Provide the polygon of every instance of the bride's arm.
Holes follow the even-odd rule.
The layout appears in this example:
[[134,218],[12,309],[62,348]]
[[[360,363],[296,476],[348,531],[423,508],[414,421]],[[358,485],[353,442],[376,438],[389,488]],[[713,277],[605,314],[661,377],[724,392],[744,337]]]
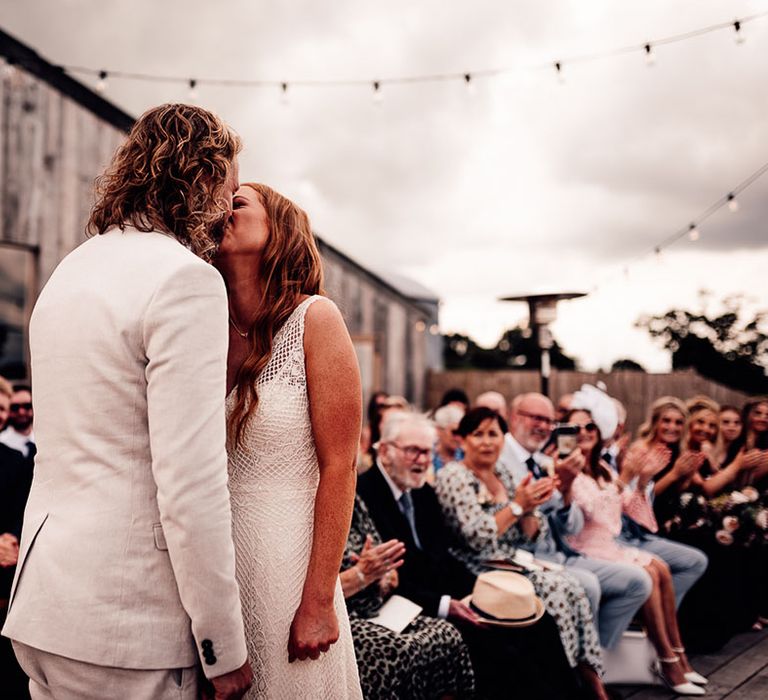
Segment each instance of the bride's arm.
[[316,658],[338,639],[338,627],[333,602],[335,587],[350,525],[354,501],[356,474],[356,458],[362,418],[361,387],[358,367],[352,343],[340,313],[333,304],[324,299],[310,305],[305,318],[304,344],[310,415],[318,460],[320,478],[315,500],[314,530],[311,554],[300,605],[293,620],[289,641],[289,659]]

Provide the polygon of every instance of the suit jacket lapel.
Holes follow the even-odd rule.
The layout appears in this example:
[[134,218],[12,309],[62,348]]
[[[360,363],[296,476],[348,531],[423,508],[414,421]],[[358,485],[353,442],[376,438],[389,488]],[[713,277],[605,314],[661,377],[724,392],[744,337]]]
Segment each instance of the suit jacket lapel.
[[414,549],[415,545],[408,522],[397,504],[390,488],[377,466],[375,464],[370,470],[368,477],[376,505],[373,508],[381,513],[376,524],[384,539],[396,538],[404,542],[409,549]]

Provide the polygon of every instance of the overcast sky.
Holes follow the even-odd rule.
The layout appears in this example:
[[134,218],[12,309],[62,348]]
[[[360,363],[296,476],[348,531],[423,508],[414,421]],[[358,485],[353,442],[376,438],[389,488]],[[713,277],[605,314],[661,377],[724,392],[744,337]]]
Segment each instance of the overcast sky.
[[[382,103],[375,104],[370,87],[291,88],[289,105],[281,104],[277,89],[199,87],[199,103],[218,112],[242,135],[241,180],[265,181],[306,208],[319,235],[368,267],[413,277],[442,298],[441,330],[464,332],[487,346],[528,313],[523,305],[496,303],[497,297],[541,290],[596,290],[582,300],[562,303],[554,331],[561,345],[586,368],[608,367],[617,357],[631,357],[657,372],[669,368],[669,356],[632,325],[639,315],[678,306],[699,309],[698,289],[709,288],[717,298],[743,292],[749,309],[768,307],[768,174],[739,197],[739,212],[720,211],[703,225],[699,242],[682,241],[656,258],[635,258],[683,226],[768,160],[768,17],[744,25],[745,42],[737,46],[731,29],[656,48],[656,64],[648,68],[641,53],[569,66],[567,57],[648,41],[768,10],[767,0],[476,0],[470,3],[340,0],[192,2],[188,0],[4,0],[0,25],[53,63],[196,78],[384,80],[388,77],[512,67],[506,75],[477,81],[471,93],[461,81],[382,87]],[[135,115],[156,103],[188,99],[186,86],[111,79],[105,96]],[[559,59],[564,61],[562,84],[550,70],[528,68]]]

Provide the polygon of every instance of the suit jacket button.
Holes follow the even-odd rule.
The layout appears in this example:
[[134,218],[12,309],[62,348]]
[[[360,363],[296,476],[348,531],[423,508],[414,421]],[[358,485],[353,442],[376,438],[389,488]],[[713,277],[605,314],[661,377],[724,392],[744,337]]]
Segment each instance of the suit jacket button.
[[207,665],[213,665],[216,663],[217,659],[215,655],[206,655],[205,657],[205,661]]
[[213,646],[213,642],[209,639],[205,639],[201,642],[201,646],[203,650],[211,650]]

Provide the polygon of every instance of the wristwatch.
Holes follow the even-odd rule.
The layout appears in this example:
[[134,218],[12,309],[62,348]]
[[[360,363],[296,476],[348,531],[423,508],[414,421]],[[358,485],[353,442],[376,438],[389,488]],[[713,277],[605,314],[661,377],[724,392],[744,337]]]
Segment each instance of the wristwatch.
[[515,501],[511,501],[509,504],[509,508],[514,516],[519,519],[524,513],[522,506]]

